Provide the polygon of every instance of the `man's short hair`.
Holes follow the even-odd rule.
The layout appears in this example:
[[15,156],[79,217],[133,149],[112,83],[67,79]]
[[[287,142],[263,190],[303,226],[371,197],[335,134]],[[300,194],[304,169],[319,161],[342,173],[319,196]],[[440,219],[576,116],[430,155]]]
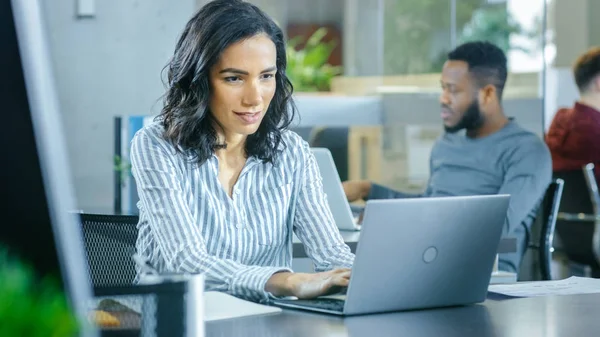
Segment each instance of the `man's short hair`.
[[498,46],[486,41],[475,41],[461,44],[452,51],[448,53],[448,60],[463,61],[467,63],[470,72],[480,88],[490,84],[496,87],[498,97],[500,100],[507,78],[507,59],[505,53]]
[[600,47],[593,47],[578,57],[575,63],[573,68],[573,72],[577,86],[580,92],[584,92],[588,90],[590,84],[596,77],[600,75]]

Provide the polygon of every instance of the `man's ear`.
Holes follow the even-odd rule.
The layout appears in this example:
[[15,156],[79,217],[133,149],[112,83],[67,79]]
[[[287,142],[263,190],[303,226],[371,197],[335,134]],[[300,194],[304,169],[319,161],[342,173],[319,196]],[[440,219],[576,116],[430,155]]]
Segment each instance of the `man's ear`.
[[479,90],[479,101],[483,104],[487,104],[491,102],[493,102],[493,100],[497,99],[497,90],[495,86],[491,84],[488,84]]

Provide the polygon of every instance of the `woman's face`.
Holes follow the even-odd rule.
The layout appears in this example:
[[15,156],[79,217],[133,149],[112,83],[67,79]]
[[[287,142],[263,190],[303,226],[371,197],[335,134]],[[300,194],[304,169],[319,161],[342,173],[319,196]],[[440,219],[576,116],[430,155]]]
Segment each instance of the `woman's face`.
[[277,70],[276,65],[276,46],[269,37],[263,34],[259,34],[231,45],[225,49],[219,60],[210,71],[209,79],[211,87],[210,110],[224,133],[225,138],[250,135],[256,132],[267,110],[276,90],[275,74]]

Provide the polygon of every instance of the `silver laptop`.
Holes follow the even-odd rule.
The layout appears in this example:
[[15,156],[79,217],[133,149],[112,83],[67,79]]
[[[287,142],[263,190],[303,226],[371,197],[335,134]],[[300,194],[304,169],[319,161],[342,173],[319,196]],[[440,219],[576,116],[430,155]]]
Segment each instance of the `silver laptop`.
[[274,300],[273,304],[283,307],[308,310],[340,315],[352,315],[464,305],[481,302],[485,299],[509,203],[509,195],[476,196],[380,200],[367,201],[362,229],[356,252],[356,256],[349,285],[344,295],[327,296],[312,300]]
[[361,226],[357,222],[353,214],[344,192],[340,178],[332,156],[329,150],[325,148],[311,148],[317,162],[322,178],[324,191],[327,196],[328,203],[337,226],[341,230],[360,230]]

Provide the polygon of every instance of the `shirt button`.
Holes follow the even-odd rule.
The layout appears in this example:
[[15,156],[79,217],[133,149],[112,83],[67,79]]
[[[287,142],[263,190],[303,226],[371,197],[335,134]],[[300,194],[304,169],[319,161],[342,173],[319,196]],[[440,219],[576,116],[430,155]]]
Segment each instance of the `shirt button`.
[[240,190],[235,190],[235,192],[233,192],[237,195],[239,195],[240,194]]
[[241,229],[243,226],[243,224],[239,223],[238,223],[234,226],[238,229]]

